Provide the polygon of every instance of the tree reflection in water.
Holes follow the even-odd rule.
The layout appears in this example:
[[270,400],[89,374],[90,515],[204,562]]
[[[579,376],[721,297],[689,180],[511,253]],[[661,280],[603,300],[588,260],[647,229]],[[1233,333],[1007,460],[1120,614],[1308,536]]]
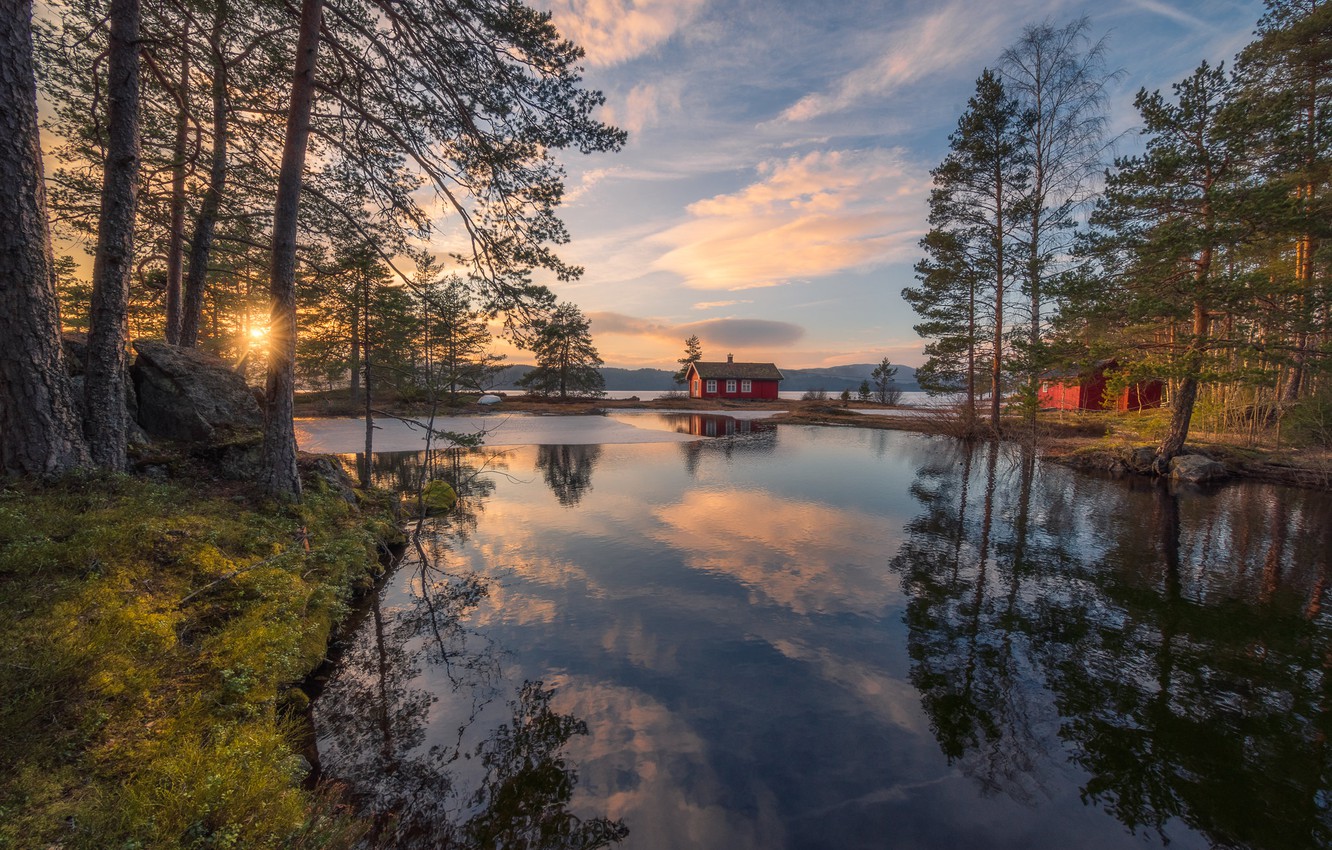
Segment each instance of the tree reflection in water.
[[[923,507],[892,563],[909,597],[906,614],[912,677],[943,753],[985,790],[1028,802],[1039,797],[1045,777],[1067,759],[1083,771],[1082,798],[1112,814],[1132,832],[1168,841],[1176,823],[1188,826],[1217,846],[1277,848],[1332,846],[1332,764],[1327,743],[1332,727],[1332,624],[1325,613],[1332,517],[1320,495],[1254,485],[1208,493],[1172,490],[1162,483],[1128,479],[1123,515],[1097,515],[1091,494],[1106,483],[1086,477],[1052,477],[1032,487],[1039,468],[1030,450],[1010,456],[993,445],[978,450],[962,445],[919,469],[911,492]],[[1083,551],[1097,540],[1109,541],[1100,551]]]
[[[495,484],[480,472],[503,467],[503,455],[451,450],[431,459],[415,453],[375,455],[374,482],[417,489],[424,476],[448,479],[460,493],[458,507],[444,518],[418,518],[405,556],[389,575],[389,581],[410,576],[409,605],[386,610],[381,592],[371,593],[361,616],[348,625],[351,638],[335,675],[313,705],[323,781],[342,785],[349,800],[373,823],[372,846],[403,848],[596,848],[619,842],[628,832],[622,823],[601,817],[583,819],[568,811],[578,777],[562,752],[572,737],[588,733],[583,720],[551,710],[552,690],[535,681],[516,687],[503,680],[500,648],[467,625],[467,619],[490,593],[489,581],[474,573],[451,573],[447,568],[451,545],[471,530]],[[448,700],[450,732],[440,741],[440,719],[431,717],[443,693]],[[509,687],[517,691],[507,702],[507,719],[491,727]]]
[[577,505],[587,490],[591,489],[592,472],[602,452],[602,446],[594,444],[584,445],[542,445],[538,447],[536,465],[541,471],[546,482],[562,506],[571,507]]

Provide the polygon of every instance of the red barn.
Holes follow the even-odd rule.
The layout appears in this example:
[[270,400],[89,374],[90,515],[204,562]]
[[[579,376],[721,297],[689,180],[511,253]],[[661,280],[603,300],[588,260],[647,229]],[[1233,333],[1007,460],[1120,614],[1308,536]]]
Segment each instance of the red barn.
[[[1106,373],[1119,365],[1116,360],[1105,360],[1086,371],[1063,374],[1048,374],[1042,377],[1038,397],[1040,406],[1045,409],[1076,410],[1105,410],[1110,408],[1105,397],[1108,381]],[[1131,384],[1121,390],[1114,400],[1113,409],[1123,412],[1161,406],[1163,397],[1163,383],[1157,379]]]
[[738,363],[733,361],[733,355],[728,355],[726,362],[714,362],[696,361],[690,365],[686,377],[690,397],[708,399],[776,400],[779,396],[779,383],[784,377],[773,363]]

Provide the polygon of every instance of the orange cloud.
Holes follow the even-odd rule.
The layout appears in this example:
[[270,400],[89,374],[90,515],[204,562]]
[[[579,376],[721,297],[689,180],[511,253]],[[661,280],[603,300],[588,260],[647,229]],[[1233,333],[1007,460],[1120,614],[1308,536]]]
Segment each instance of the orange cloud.
[[683,559],[692,568],[731,576],[747,587],[753,596],[788,608],[796,613],[831,612],[876,613],[898,598],[899,590],[865,554],[865,547],[880,544],[885,534],[881,520],[831,508],[818,503],[774,496],[754,491],[690,491],[679,503],[658,509],[656,515],[659,525],[648,534],[666,545],[686,550]]
[[647,53],[670,38],[693,19],[707,0],[548,0],[545,5],[552,14],[560,33],[585,49],[588,64],[597,67],[617,65]]
[[924,200],[930,184],[921,170],[910,167],[897,150],[815,152],[759,165],[760,180],[739,191],[702,200],[688,207],[689,219],[654,238],[670,249],[654,263],[656,268],[680,274],[690,288],[731,291],[770,286],[875,266],[913,256],[922,231]]

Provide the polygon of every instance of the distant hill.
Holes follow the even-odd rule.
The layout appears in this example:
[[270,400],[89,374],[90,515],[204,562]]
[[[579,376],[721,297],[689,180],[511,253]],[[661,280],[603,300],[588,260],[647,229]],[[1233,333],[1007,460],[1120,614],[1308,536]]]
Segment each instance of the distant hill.
[[[781,385],[781,390],[798,392],[821,389],[838,394],[844,389],[856,391],[863,380],[871,380],[871,373],[877,364],[860,364],[810,369],[797,369],[783,368],[778,364],[785,378]],[[631,391],[664,391],[676,388],[672,381],[673,371],[654,369],[626,369],[614,367],[603,367],[601,371],[606,383],[606,390]],[[496,377],[494,384],[495,389],[516,389],[516,381],[535,367],[527,364],[516,364],[505,368]],[[899,365],[896,380],[899,388],[907,392],[919,390],[915,378],[915,369]]]

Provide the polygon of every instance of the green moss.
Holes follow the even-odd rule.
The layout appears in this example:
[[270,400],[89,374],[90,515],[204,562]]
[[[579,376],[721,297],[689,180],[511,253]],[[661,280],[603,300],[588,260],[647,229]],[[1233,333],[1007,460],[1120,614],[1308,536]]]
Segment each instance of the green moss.
[[426,483],[419,496],[412,494],[403,494],[403,507],[413,513],[423,510],[427,516],[445,513],[453,509],[457,502],[458,498],[456,493],[452,486],[443,480],[431,480]]
[[8,649],[0,667],[0,816],[0,847],[235,847],[338,846],[356,831],[344,816],[323,811],[321,800],[300,788],[302,769],[293,744],[298,737],[280,706],[300,708],[293,686],[322,661],[332,628],[345,616],[353,589],[377,569],[375,530],[391,523],[355,510],[326,488],[313,488],[298,508],[266,504],[247,493],[219,494],[185,486],[155,484],[122,476],[79,478],[51,487],[11,487],[0,494],[0,639]]

